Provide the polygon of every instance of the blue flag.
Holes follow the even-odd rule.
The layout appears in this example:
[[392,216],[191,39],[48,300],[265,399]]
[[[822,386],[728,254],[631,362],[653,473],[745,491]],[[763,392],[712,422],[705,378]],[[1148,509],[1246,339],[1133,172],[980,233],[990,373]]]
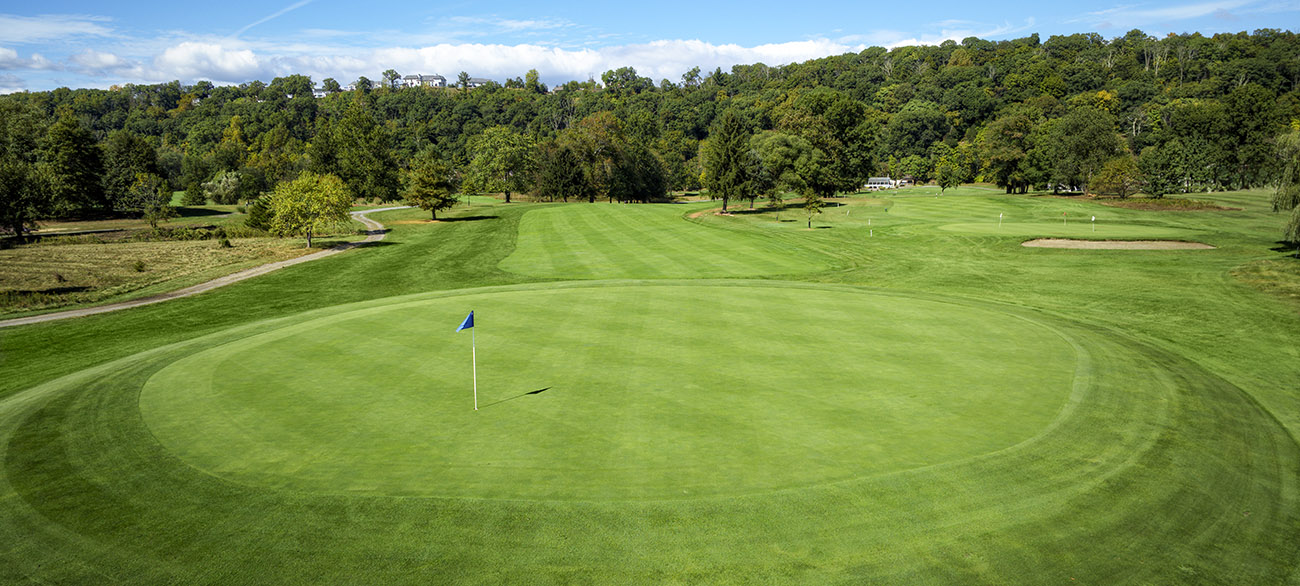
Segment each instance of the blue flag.
[[468,328],[474,328],[474,314],[472,310],[462,323],[457,329],[456,332],[458,332]]

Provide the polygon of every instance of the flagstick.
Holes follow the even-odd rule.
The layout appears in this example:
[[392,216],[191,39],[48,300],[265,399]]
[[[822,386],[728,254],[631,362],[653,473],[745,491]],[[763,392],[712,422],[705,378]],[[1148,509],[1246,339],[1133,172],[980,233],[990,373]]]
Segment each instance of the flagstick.
[[474,399],[474,410],[477,410],[477,395],[476,372],[476,334],[473,328],[471,326],[472,344],[472,365],[473,377]]

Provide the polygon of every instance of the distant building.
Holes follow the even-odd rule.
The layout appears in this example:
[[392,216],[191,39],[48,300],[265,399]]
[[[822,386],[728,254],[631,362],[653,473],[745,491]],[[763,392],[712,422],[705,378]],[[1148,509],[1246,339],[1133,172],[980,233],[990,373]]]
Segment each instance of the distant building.
[[404,76],[402,82],[405,87],[438,87],[436,88],[446,87],[446,78],[440,75],[430,75],[414,74]]
[[327,91],[321,88],[314,88],[312,94],[313,92],[313,97],[318,99],[327,97],[329,94]]
[[869,190],[873,191],[883,189],[891,189],[897,187],[896,182],[889,177],[870,177],[865,187]]
[[481,87],[493,81],[485,78],[470,78],[468,82],[468,88],[474,88]]

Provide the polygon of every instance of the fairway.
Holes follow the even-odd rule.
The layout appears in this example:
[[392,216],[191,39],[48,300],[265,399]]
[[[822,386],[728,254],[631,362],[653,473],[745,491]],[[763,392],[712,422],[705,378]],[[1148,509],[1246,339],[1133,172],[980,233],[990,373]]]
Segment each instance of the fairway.
[[[1072,346],[1051,328],[986,308],[834,288],[796,286],[679,285],[582,287],[484,293],[406,302],[331,316],[240,340],[183,359],[154,375],[141,393],[142,414],[153,433],[169,450],[199,468],[242,483],[313,491],[541,499],[679,498],[791,488],[930,465],[996,451],[1035,436],[1058,416],[1073,387],[1077,364]],[[471,308],[476,310],[481,411],[471,410],[468,333],[452,334],[452,327]],[[1036,358],[1032,368],[1017,358],[1032,352]]]
[[833,257],[812,251],[795,241],[754,234],[701,229],[698,225],[682,221],[682,215],[700,206],[685,209],[679,205],[620,205],[587,204],[560,208],[555,207],[530,211],[521,220],[515,252],[501,262],[501,269],[525,275],[564,278],[688,278],[781,275],[823,271],[834,267]]

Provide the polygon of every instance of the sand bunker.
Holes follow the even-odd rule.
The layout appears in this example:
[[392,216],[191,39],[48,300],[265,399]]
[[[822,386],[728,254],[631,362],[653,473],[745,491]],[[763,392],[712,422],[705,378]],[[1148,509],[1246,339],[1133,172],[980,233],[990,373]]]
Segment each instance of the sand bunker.
[[1132,241],[1100,240],[1101,241],[1049,238],[1025,241],[1021,245],[1029,247],[1081,249],[1134,250],[1197,250],[1214,249],[1215,247],[1207,244],[1195,242],[1146,240]]

